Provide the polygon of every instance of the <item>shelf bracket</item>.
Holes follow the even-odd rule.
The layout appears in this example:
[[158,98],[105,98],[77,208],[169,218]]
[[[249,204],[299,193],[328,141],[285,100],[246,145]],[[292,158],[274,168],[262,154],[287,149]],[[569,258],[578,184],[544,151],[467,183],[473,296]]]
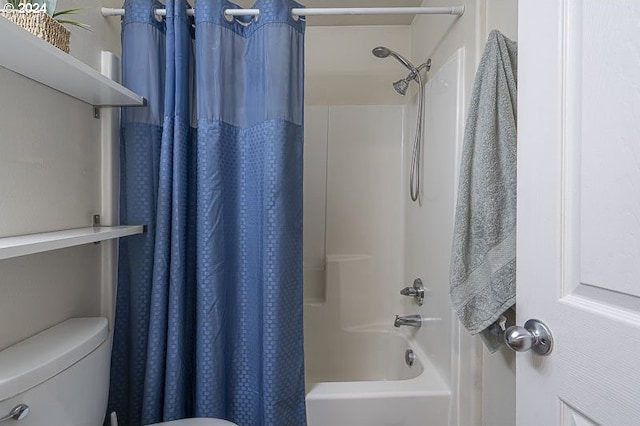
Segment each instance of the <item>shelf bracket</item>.
[[[92,218],[93,226],[94,228],[102,226],[101,225],[101,216],[98,214],[94,214]],[[92,244],[96,245],[100,244],[100,241],[97,241]]]
[[96,119],[100,119],[101,117],[101,115],[100,108],[96,106],[93,106],[93,117]]

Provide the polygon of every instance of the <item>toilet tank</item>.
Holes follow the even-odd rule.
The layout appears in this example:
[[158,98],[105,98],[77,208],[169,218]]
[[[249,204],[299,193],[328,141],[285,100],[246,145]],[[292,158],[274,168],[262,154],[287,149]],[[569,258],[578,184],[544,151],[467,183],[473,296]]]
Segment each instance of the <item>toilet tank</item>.
[[102,425],[106,409],[108,395],[111,342],[109,336],[108,323],[105,318],[72,318],[8,348],[0,351],[0,418],[6,416],[17,404],[27,404],[30,408],[30,412],[24,419],[18,422],[11,420],[7,423],[22,426],[96,426]]

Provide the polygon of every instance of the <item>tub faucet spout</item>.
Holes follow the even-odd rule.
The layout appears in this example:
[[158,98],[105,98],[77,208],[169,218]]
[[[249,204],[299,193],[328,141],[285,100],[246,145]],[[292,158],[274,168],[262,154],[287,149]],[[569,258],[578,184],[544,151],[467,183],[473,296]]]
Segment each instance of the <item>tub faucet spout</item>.
[[409,326],[413,327],[420,328],[422,324],[422,319],[421,315],[417,314],[416,315],[400,316],[396,315],[394,322],[394,327],[398,328],[401,326]]

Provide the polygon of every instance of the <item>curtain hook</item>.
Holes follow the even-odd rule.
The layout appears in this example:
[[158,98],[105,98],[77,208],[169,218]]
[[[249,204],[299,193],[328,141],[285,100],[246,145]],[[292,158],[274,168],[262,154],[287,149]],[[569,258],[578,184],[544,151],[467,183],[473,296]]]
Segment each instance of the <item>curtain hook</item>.
[[158,12],[158,10],[163,6],[152,6],[152,15],[155,20],[160,23],[162,23],[164,20],[164,16],[161,16]]
[[232,23],[235,21],[235,17],[227,14],[227,10],[229,10],[229,8],[223,8],[222,10],[222,14],[224,18],[227,22]]

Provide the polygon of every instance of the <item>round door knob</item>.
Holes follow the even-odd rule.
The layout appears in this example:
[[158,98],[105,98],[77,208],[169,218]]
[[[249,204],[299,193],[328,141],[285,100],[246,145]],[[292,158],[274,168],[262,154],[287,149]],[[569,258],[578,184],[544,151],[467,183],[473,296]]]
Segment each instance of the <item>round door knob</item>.
[[550,354],[553,348],[553,338],[550,330],[542,321],[531,319],[525,323],[524,327],[516,326],[509,327],[505,332],[504,337],[506,345],[515,351],[520,352],[531,350],[539,355],[545,356]]
[[505,331],[505,341],[508,346],[515,351],[520,352],[524,352],[530,350],[534,342],[534,338],[531,332],[523,327],[517,326],[513,326]]

